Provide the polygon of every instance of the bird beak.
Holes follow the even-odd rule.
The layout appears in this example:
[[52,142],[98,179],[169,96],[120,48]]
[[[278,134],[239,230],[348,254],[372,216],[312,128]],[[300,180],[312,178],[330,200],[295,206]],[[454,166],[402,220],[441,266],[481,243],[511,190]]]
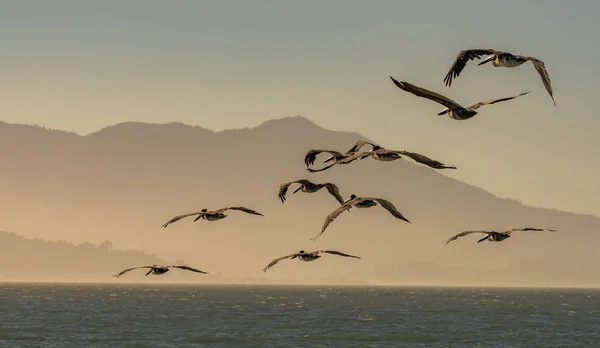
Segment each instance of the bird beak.
[[436,115],[440,116],[443,115],[449,112],[449,109],[447,108],[441,111],[441,112]]
[[329,162],[333,160],[333,157],[332,156],[330,157],[323,162],[324,163],[325,163]]
[[483,61],[478,64],[478,66],[485,64],[493,60],[494,60],[495,56],[493,55],[489,57]]
[[293,194],[294,194],[299,191],[302,187],[301,185],[300,187],[298,187],[294,192],[293,190]]

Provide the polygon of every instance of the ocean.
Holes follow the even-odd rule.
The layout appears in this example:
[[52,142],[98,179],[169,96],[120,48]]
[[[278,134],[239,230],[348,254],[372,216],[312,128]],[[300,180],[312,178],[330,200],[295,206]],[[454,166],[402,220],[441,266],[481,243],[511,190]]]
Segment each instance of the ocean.
[[591,289],[464,288],[439,287],[279,286],[240,285],[104,284],[0,283],[0,347],[304,347],[561,347],[600,347],[600,290]]

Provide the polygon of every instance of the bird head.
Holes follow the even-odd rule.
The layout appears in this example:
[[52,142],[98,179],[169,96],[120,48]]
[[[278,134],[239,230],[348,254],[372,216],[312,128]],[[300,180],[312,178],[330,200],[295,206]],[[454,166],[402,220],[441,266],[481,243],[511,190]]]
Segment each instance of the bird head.
[[349,198],[342,203],[345,204],[352,200],[356,198],[356,195],[352,194],[351,194]]
[[306,252],[304,250],[300,250],[299,253],[299,254],[303,254]]
[[205,208],[201,210],[201,212],[205,212],[209,211]]

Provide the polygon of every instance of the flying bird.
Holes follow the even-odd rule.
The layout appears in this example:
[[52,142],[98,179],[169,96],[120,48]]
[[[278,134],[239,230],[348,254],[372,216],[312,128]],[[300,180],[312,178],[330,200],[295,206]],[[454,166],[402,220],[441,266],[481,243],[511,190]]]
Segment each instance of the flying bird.
[[516,67],[521,65],[528,61],[532,62],[534,67],[539,74],[545,87],[551,98],[556,108],[557,104],[554,97],[550,78],[545,66],[544,62],[536,58],[532,57],[511,54],[511,53],[499,51],[491,49],[472,49],[468,50],[464,50],[459,52],[448,73],[444,79],[444,84],[450,88],[453,78],[457,78],[468,62],[475,59],[480,59],[480,56],[487,55],[491,55],[477,65],[479,66],[485,64],[491,61],[494,67]]
[[296,253],[277,258],[272,261],[262,270],[265,272],[276,264],[280,261],[284,259],[293,259],[297,258],[299,260],[303,261],[308,262],[316,260],[321,257],[322,257],[321,253],[327,253],[341,256],[354,258],[361,259],[361,257],[348,254],[333,250],[320,250],[308,253],[304,252],[304,250],[300,250],[299,253]]
[[479,112],[475,111],[480,107],[486,105],[490,105],[499,102],[506,101],[531,93],[531,91],[525,91],[515,96],[490,100],[480,102],[465,108],[456,102],[446,97],[423,88],[421,88],[404,81],[400,82],[390,76],[395,85],[404,91],[409,92],[417,96],[429,99],[445,106],[447,108],[438,113],[438,116],[448,114],[450,118],[458,120],[465,120],[474,116]]
[[165,229],[168,225],[178,221],[186,217],[197,215],[199,215],[193,220],[196,221],[202,218],[208,221],[214,221],[222,219],[228,216],[222,212],[229,210],[238,210],[250,214],[264,216],[264,215],[258,212],[248,208],[239,206],[235,207],[227,207],[223,208],[213,211],[208,211],[207,209],[203,209],[199,212],[190,213],[177,216],[174,217],[166,223],[161,226]]
[[[365,145],[371,145],[372,147],[376,146],[376,145],[370,142],[362,140],[358,140],[349,150],[344,153],[346,155],[352,155],[356,153]],[[322,163],[326,163],[332,161],[334,157],[330,156]]]
[[294,194],[299,191],[309,193],[313,193],[318,191],[325,187],[332,196],[341,204],[343,204],[344,200],[340,194],[337,186],[333,183],[315,184],[310,181],[305,179],[293,181],[281,184],[278,195],[283,204],[286,200],[286,195],[288,188],[291,184],[297,183],[301,185],[292,193]]
[[421,154],[406,151],[402,151],[388,150],[376,145],[369,151],[361,154],[361,160],[366,158],[371,157],[376,160],[383,161],[391,161],[402,158],[401,155],[406,156],[414,160],[419,163],[424,164],[432,168],[437,169],[458,169],[454,166],[448,166],[438,161],[429,158]]
[[521,231],[546,231],[557,232],[553,229],[542,229],[536,228],[526,227],[524,228],[517,228],[501,232],[493,231],[485,231],[481,230],[465,231],[458,234],[447,240],[446,244],[459,238],[473,233],[481,233],[486,235],[476,242],[479,243],[487,239],[488,241],[495,242],[500,242],[510,237],[512,232]]
[[147,276],[150,274],[161,275],[168,272],[172,268],[177,268],[181,269],[205,274],[209,274],[209,273],[187,266],[183,265],[161,266],[154,265],[150,266],[139,266],[126,269],[116,274],[111,276],[117,278],[126,273],[135,269],[143,268],[147,268],[151,269],[144,275]]
[[330,223],[334,221],[337,217],[345,211],[349,211],[352,207],[359,208],[370,208],[378,205],[378,203],[392,214],[396,218],[410,223],[410,221],[403,216],[395,207],[392,203],[387,200],[379,198],[363,197],[358,197],[353,194],[343,204],[327,216],[322,227],[322,230],[314,237],[310,239],[314,241],[323,233]]
[[[307,167],[307,171],[312,173],[326,170],[337,164],[347,164],[352,162],[360,157],[361,153],[349,154],[343,154],[339,152],[330,150],[312,149],[307,152],[304,160]],[[323,152],[330,153],[332,158],[333,164],[324,167],[320,169],[313,169],[308,167],[314,164],[317,155]]]

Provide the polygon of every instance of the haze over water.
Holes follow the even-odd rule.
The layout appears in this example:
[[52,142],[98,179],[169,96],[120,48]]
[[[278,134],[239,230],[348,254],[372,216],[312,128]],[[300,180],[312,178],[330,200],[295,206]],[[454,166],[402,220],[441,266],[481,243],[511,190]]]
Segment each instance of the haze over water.
[[0,288],[0,346],[5,347],[298,347],[573,347],[600,347],[600,290],[582,289],[513,289],[390,287],[248,286],[214,286],[103,284],[63,284],[1,283]]

